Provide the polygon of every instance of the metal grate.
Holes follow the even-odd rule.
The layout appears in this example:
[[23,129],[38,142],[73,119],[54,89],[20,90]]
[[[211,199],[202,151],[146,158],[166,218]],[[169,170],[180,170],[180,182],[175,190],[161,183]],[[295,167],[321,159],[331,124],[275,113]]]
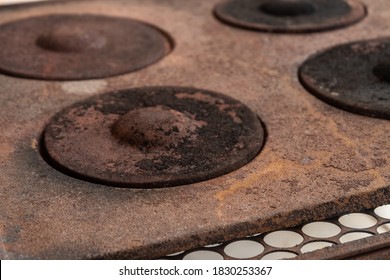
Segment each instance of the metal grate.
[[213,244],[196,249],[183,252],[173,253],[162,258],[166,259],[223,259],[227,260],[236,259],[285,259],[294,258],[299,256],[305,258],[304,254],[332,246],[336,246],[357,240],[385,233],[390,231],[390,203],[361,213],[351,213],[335,218],[322,221],[313,222],[292,228],[264,233],[260,233],[242,238],[233,240],[225,243]]

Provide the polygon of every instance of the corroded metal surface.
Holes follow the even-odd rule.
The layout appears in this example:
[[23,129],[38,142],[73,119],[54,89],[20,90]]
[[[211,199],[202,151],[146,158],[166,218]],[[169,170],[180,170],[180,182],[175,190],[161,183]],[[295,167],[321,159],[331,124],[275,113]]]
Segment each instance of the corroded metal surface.
[[[390,35],[388,24],[390,9],[384,9],[389,1],[373,0],[368,2],[369,16],[364,20],[348,28],[330,32],[292,35],[249,32],[222,24],[212,16],[213,7],[220,1],[97,0],[48,3],[23,8],[0,10],[0,24],[26,18],[58,13],[81,13],[130,18],[146,22],[167,31],[175,41],[175,49],[158,63],[135,72],[109,78],[89,81],[67,82],[33,80],[0,75],[0,200],[0,254],[6,258],[96,258],[107,257],[152,258],[175,252],[262,232],[298,225],[308,221],[325,219],[340,214],[378,206],[390,202],[390,126],[388,120],[365,117],[334,108],[319,100],[303,88],[297,78],[298,67],[313,53],[342,43]],[[247,164],[228,174],[202,182],[169,188],[143,189],[107,187],[73,178],[54,169],[43,160],[39,152],[39,141],[43,131],[54,115],[71,105],[92,96],[120,89],[161,85],[169,85],[200,88],[225,94],[247,105],[264,123],[267,133],[267,140],[260,154]]]
[[390,101],[389,64],[385,61],[390,55],[390,39],[378,39],[359,42],[355,42],[337,46],[313,56],[306,61],[301,67],[299,73],[300,79],[303,85],[312,93],[319,98],[330,104],[345,110],[364,115],[381,118],[390,119]]
[[354,0],[336,0],[332,1],[324,0],[231,0],[217,5],[215,9],[215,13],[218,18],[224,22],[239,27],[261,31],[294,33],[292,32],[313,32],[334,29],[344,27],[357,22],[364,18],[366,13],[363,5]]
[[45,130],[43,141],[49,160],[62,171],[86,180],[116,186],[153,188],[187,184],[205,180],[225,174],[246,164],[258,154],[263,144],[264,132],[258,117],[248,108],[240,102],[224,95],[194,88],[153,87],[124,90],[95,97],[71,106],[55,116]]
[[0,40],[2,44],[0,51],[0,72],[21,77],[54,80],[77,80],[108,77],[134,71],[149,65],[159,60],[170,51],[170,43],[163,33],[149,25],[130,19],[110,17],[99,15],[85,15],[70,14],[66,15],[48,15],[24,19],[4,24],[0,28]]

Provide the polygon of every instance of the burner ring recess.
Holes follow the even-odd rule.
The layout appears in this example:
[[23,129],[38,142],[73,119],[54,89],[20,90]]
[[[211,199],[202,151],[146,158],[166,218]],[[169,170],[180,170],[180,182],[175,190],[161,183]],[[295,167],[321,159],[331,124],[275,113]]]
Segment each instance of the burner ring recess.
[[336,46],[322,52],[314,55],[305,61],[299,70],[299,78],[303,86],[315,96],[329,104],[347,111],[367,116],[385,119],[390,119],[390,38],[383,39],[369,40],[350,43]]
[[52,166],[69,175],[88,181],[113,186],[141,188],[167,187],[193,183],[217,177],[237,169],[251,161],[260,151],[264,141],[264,130],[258,117],[246,106],[233,98],[214,92],[192,88],[170,87],[145,87],[99,95],[73,105],[54,116],[44,131],[42,142],[44,157]]
[[66,14],[62,15],[49,15],[24,19],[7,23],[0,26],[0,41],[2,45],[0,51],[0,72],[18,77],[51,80],[79,80],[109,77],[138,70],[156,62],[169,53],[172,47],[171,41],[163,32],[152,26],[142,22],[130,19],[85,14],[79,15]]
[[293,33],[297,33],[314,32],[328,30],[344,27],[357,22],[365,17],[366,13],[365,6],[354,0],[252,0],[231,0],[217,4],[214,10],[216,17],[225,23],[242,28],[268,32]]

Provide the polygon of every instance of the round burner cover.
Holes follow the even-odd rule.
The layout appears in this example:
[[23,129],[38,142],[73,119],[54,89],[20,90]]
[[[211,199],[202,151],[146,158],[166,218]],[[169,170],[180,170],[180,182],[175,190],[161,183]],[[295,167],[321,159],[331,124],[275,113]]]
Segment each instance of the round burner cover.
[[300,68],[299,73],[299,77],[304,87],[314,95],[326,102],[339,108],[362,115],[387,119],[390,119],[390,39],[377,39],[350,43],[337,46],[315,55],[308,59]]
[[365,7],[361,4],[354,0],[251,0],[231,0],[218,4],[215,8],[215,14],[222,21],[235,26],[255,30],[271,32],[313,32],[333,29],[338,28],[352,24],[362,19],[366,14]]
[[228,173],[248,163],[260,152],[264,138],[264,132],[260,120],[249,108],[234,99],[221,94],[199,89],[174,87],[148,87],[127,90],[96,96],[67,108],[55,116],[47,126],[43,136],[44,154],[53,166],[69,175],[89,181],[115,186],[148,188],[157,187],[166,187],[192,183],[209,179]]
[[76,80],[108,77],[134,71],[156,62],[168,53],[171,48],[170,40],[159,30],[147,24],[130,19],[91,15],[49,15],[45,16],[29,18],[8,23],[0,26],[0,72],[20,77],[53,80]]

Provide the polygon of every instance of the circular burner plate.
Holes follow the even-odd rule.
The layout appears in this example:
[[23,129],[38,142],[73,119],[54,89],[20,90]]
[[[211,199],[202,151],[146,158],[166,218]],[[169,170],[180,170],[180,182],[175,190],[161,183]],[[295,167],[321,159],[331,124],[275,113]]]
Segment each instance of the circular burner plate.
[[[292,33],[314,32],[335,29],[349,25],[359,21],[366,15],[365,7],[361,4],[354,0],[323,0],[297,1],[301,4],[309,3],[313,8],[315,12],[309,13],[307,9],[301,15],[289,16],[279,16],[292,7],[285,8],[278,12],[274,11],[273,13],[265,12],[270,9],[261,8],[275,0],[231,0],[218,4],[215,8],[215,13],[218,18],[224,22],[231,25],[243,28],[261,31],[271,32]],[[302,7],[296,6],[297,10]],[[274,7],[270,10],[273,10],[277,7]]]
[[20,77],[51,80],[78,80],[109,77],[137,70],[154,63],[166,55],[171,50],[171,45],[167,37],[159,30],[145,23],[129,19],[83,14],[85,15],[50,15],[24,19],[4,24],[0,28],[0,41],[2,45],[0,49],[0,72]]
[[299,77],[304,87],[314,95],[326,102],[332,105],[345,110],[359,114],[379,118],[390,119],[390,83],[383,80],[374,74],[373,70],[383,59],[390,57],[390,39],[379,39],[350,43],[337,46],[315,55],[308,59],[300,68],[299,73]]
[[[100,95],[74,105],[57,114],[51,121],[44,132],[43,142],[48,160],[53,166],[68,174],[85,180],[114,186],[147,188],[156,187],[165,187],[192,183],[205,180],[225,174],[247,164],[260,152],[264,138],[264,132],[258,117],[248,108],[236,100],[221,94],[193,88],[161,87],[131,89],[113,93]],[[122,139],[116,129],[124,125],[128,121],[128,135]],[[149,112],[150,118],[141,123],[149,127],[143,130],[142,125],[134,123],[140,114],[143,118]],[[145,134],[145,142],[140,141],[138,136]],[[163,126],[168,123],[173,125],[171,130]],[[138,139],[131,139],[130,135],[136,135]],[[160,129],[153,121],[162,124]],[[171,116],[177,116],[176,120],[172,120]],[[151,113],[156,109],[156,115]],[[148,134],[151,130],[155,133]]]

